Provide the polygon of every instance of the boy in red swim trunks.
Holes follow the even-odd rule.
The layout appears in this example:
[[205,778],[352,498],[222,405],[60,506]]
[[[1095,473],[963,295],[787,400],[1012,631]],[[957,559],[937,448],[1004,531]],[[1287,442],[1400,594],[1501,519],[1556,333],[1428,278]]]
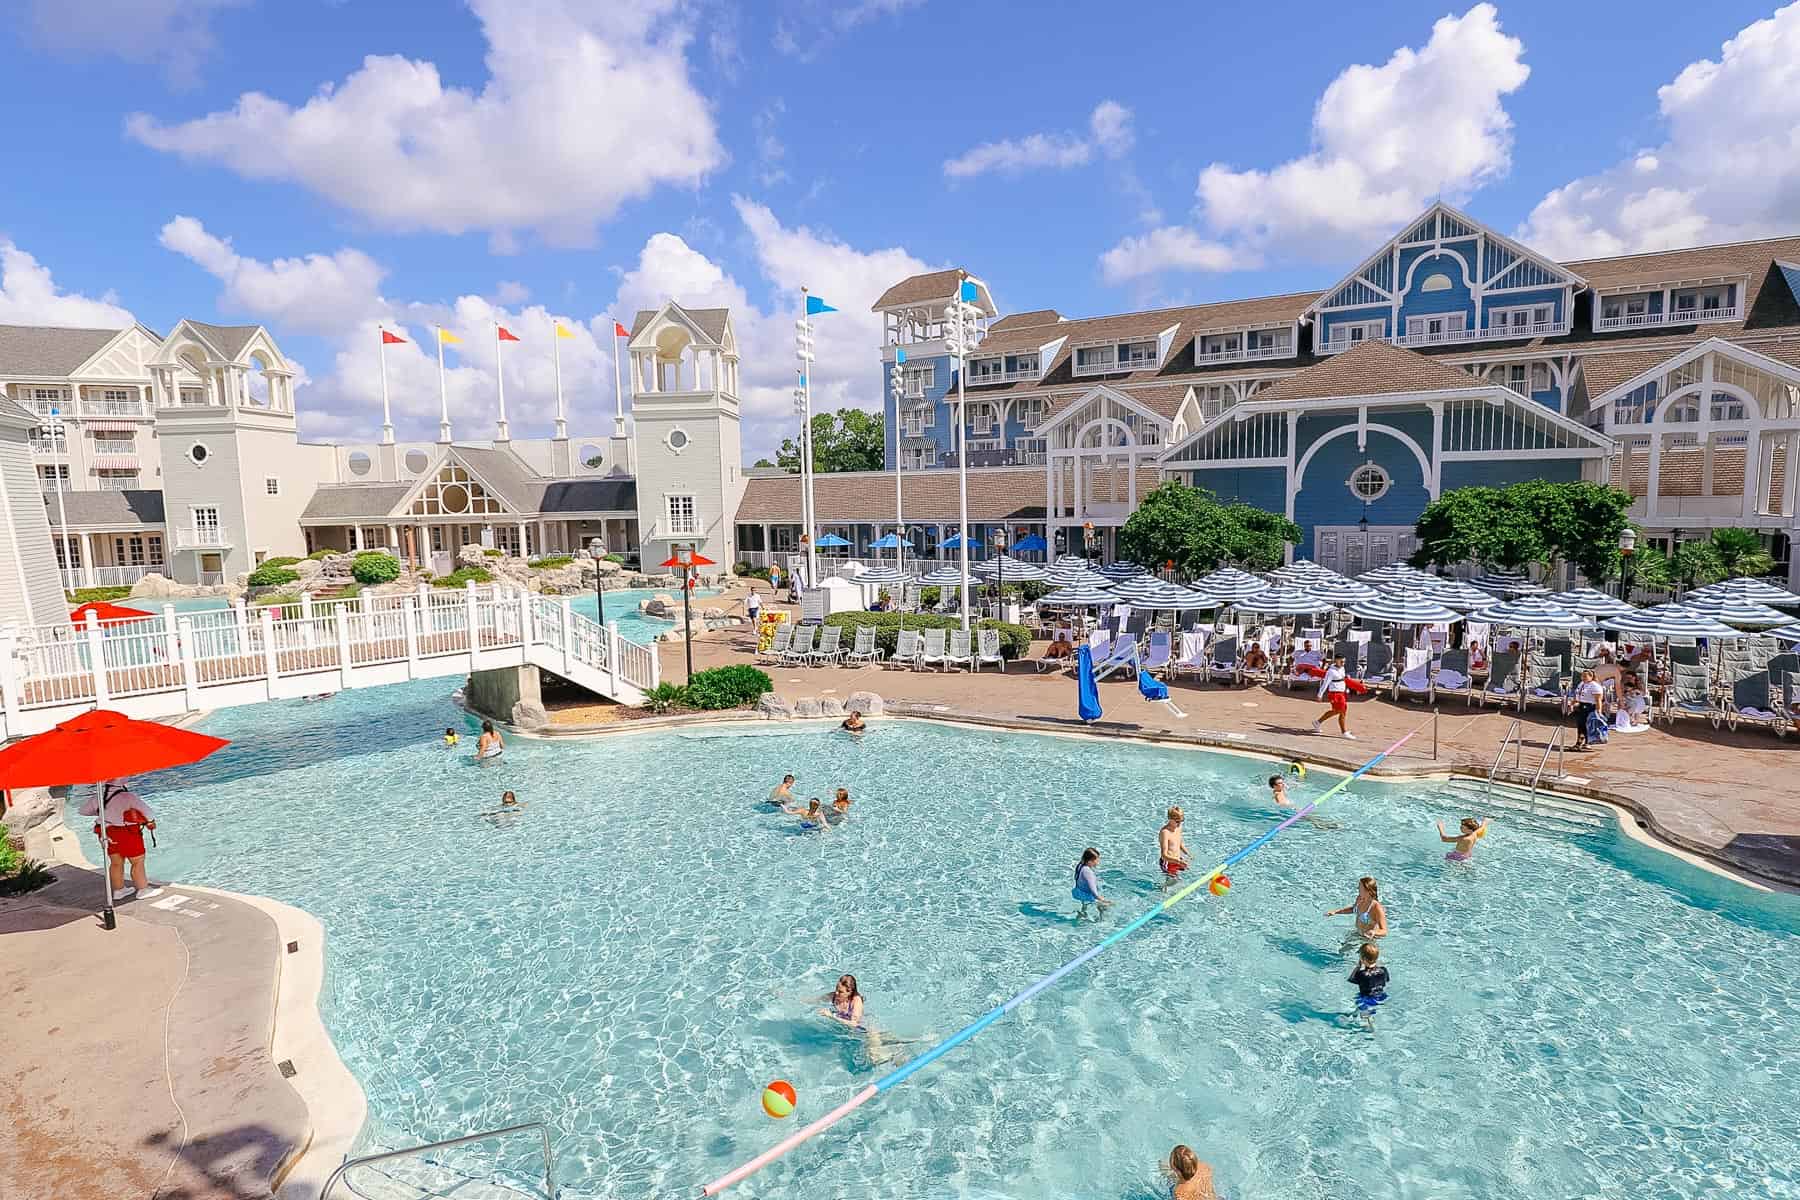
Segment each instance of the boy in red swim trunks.
[[[156,828],[149,804],[120,781],[110,781],[103,786],[106,846],[110,884],[114,901],[137,895],[143,898],[154,898],[162,889],[150,887],[145,865],[144,830]],[[100,807],[91,796],[80,809],[82,815],[100,816]],[[130,864],[133,886],[126,888],[124,880],[126,862]],[[97,837],[102,829],[97,821],[94,827]]]
[[1322,722],[1335,716],[1342,737],[1353,740],[1355,736],[1347,730],[1347,707],[1348,683],[1344,657],[1338,654],[1333,659],[1323,678],[1319,691],[1319,698],[1327,701],[1328,709],[1312,722],[1312,732],[1322,733]]
[[1159,831],[1159,866],[1164,876],[1163,887],[1172,882],[1190,865],[1181,830],[1184,816],[1181,807],[1171,807],[1167,812],[1167,821]]

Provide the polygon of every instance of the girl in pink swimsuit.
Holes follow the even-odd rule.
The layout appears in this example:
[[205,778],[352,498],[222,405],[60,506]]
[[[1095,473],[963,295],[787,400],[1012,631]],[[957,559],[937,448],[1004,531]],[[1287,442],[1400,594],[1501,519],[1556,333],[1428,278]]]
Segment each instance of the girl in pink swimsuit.
[[1437,826],[1441,842],[1453,844],[1453,849],[1445,854],[1445,860],[1458,863],[1466,863],[1472,860],[1472,854],[1476,842],[1487,828],[1488,821],[1478,821],[1472,817],[1464,817],[1460,823],[1460,834],[1453,836],[1445,834],[1441,821]]

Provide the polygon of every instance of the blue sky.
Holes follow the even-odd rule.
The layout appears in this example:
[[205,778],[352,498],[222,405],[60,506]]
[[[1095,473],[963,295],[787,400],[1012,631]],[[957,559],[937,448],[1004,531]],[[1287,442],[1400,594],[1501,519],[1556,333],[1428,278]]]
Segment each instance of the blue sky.
[[[267,324],[307,374],[300,400],[309,437],[370,438],[380,423],[373,329],[384,320],[418,339],[438,320],[466,335],[450,380],[459,436],[491,430],[496,317],[526,339],[505,360],[515,433],[547,431],[551,393],[547,330],[552,316],[580,326],[564,350],[565,385],[577,429],[606,429],[613,391],[607,319],[663,297],[733,306],[743,344],[748,452],[766,453],[790,425],[791,309],[803,281],[845,310],[822,329],[815,387],[826,403],[878,404],[877,326],[865,309],[880,289],[913,270],[963,264],[988,280],[1005,310],[1052,306],[1072,315],[1325,286],[1438,195],[1558,256],[1627,251],[1800,230],[1800,5],[1572,4],[1323,6],[1301,13],[1144,2],[1098,23],[1089,4],[957,5],[919,0],[793,0],[761,5],[494,0],[364,3],[312,0],[21,0],[0,32],[10,67],[4,107],[15,172],[0,200],[0,321],[116,325],[128,314],[162,330],[180,317]],[[436,362],[415,344],[389,358],[402,436],[435,430]]]

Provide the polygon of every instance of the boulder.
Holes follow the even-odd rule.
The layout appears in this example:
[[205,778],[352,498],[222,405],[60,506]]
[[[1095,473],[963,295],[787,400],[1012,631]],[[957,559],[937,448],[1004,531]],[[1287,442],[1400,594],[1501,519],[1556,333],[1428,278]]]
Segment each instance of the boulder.
[[27,788],[12,791],[6,814],[0,822],[5,834],[21,839],[27,831],[50,819],[60,808],[62,801],[47,789]]
[[163,575],[155,572],[149,572],[134,583],[129,594],[131,599],[148,598],[171,598],[189,595],[192,591],[185,585],[179,584]]
[[818,697],[806,697],[796,701],[794,707],[794,716],[799,717],[818,717],[824,715],[822,703]]
[[540,702],[522,699],[514,704],[511,711],[511,723],[514,727],[525,730],[535,730],[544,728],[549,724],[547,712]]
[[488,566],[489,561],[481,545],[472,543],[461,546],[457,553],[456,560],[459,566]]
[[794,709],[786,699],[772,692],[763,694],[759,699],[756,708],[757,713],[767,719],[786,719],[794,716]]
[[609,561],[603,559],[596,564],[591,562],[587,563],[587,568],[590,572],[597,569],[599,574],[603,576],[612,576],[624,573],[624,569],[621,563]]
[[321,573],[322,563],[318,560],[307,558],[291,565],[293,569],[302,583]]
[[865,716],[881,715],[884,710],[884,703],[880,695],[867,691],[859,691],[851,693],[844,702],[846,709],[860,712]]
[[819,701],[822,716],[841,717],[846,714],[846,707],[843,701],[836,697],[821,697]]

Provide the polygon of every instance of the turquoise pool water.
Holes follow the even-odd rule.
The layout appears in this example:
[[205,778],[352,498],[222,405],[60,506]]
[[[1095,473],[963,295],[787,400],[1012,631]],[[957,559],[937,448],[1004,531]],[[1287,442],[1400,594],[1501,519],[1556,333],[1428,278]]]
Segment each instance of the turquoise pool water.
[[[807,1000],[851,970],[882,1030],[927,1043],[952,1032],[1153,903],[1154,831],[1169,803],[1185,805],[1195,861],[1215,862],[1271,825],[1261,762],[1127,745],[891,722],[858,740],[814,729],[641,734],[589,743],[514,742],[492,768],[438,744],[445,723],[465,724],[436,683],[218,713],[204,727],[235,742],[209,762],[141,781],[161,820],[153,874],[277,897],[318,914],[329,931],[325,1019],[371,1105],[370,1145],[399,1145],[542,1117],[555,1129],[560,1179],[569,1198],[683,1196],[873,1081],[866,1046],[827,1027]],[[1326,808],[1341,828],[1294,827],[1240,867],[1227,898],[1194,897],[823,1137],[729,1194],[766,1197],[1153,1197],[1158,1163],[1177,1140],[1194,1145],[1233,1199],[1617,1197],[1639,1200],[1800,1196],[1799,903],[1748,892],[1603,829],[1582,836],[1503,816],[1470,869],[1446,865],[1432,825],[1475,806],[1440,786],[1357,783]],[[1394,930],[1384,946],[1394,983],[1372,1034],[1354,1025],[1338,907],[1364,872],[1379,876]],[[788,770],[806,797],[847,785],[857,801],[848,827],[816,836],[755,803]],[[1086,844],[1104,851],[1102,878],[1119,907],[1100,924],[1072,924],[1071,865]],[[451,1156],[467,1173],[528,1177],[531,1157],[521,1147]],[[774,1077],[794,1083],[798,1118],[778,1124],[760,1114],[759,1090]],[[509,787],[529,806],[501,823],[480,816]],[[1295,790],[1304,799],[1329,785],[1318,772]]]

